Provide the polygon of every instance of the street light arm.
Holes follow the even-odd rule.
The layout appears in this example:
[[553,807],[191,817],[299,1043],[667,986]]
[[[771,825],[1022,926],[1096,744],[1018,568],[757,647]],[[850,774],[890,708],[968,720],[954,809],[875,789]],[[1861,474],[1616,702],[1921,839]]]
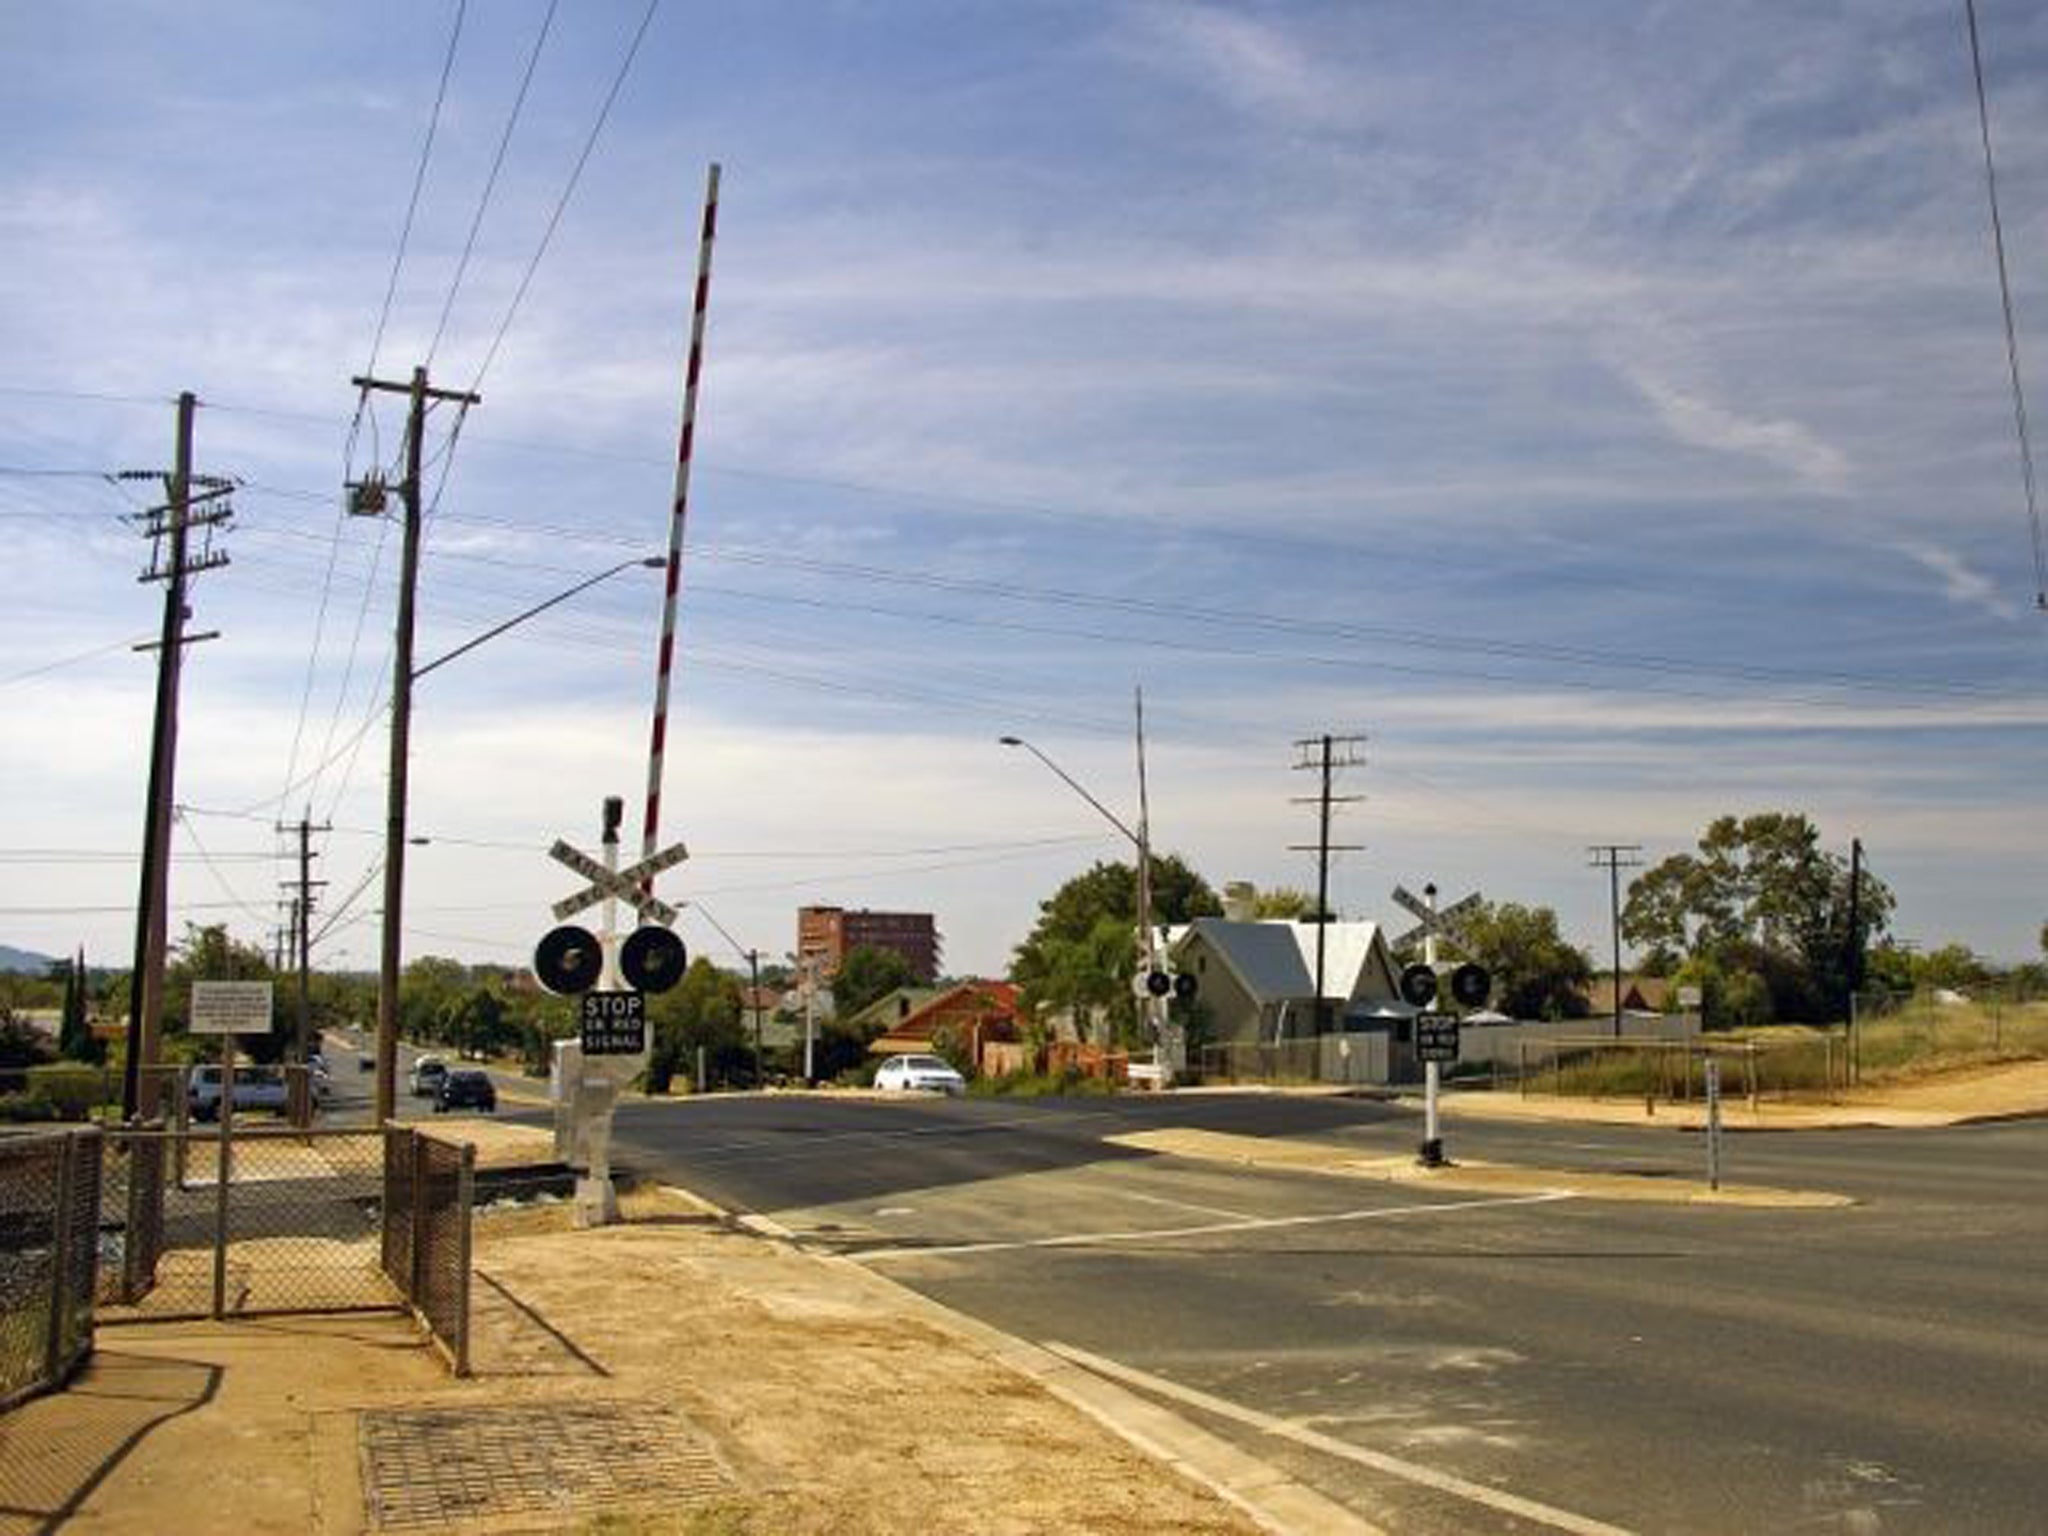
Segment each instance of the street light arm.
[[1145,848],[1145,841],[1070,775],[1032,743],[1019,737],[1007,736],[998,739],[1001,745],[1021,746],[1035,757],[1078,794],[1142,852]]
[[411,675],[415,682],[429,673],[516,626],[631,567],[666,568],[666,557],[637,557],[619,563],[494,626],[440,657],[414,670]]

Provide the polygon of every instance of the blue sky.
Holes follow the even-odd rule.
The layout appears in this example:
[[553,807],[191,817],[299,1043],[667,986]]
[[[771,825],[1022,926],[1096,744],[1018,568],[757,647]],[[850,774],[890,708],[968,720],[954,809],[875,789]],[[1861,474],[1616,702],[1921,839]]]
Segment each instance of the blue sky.
[[[1057,882],[1119,843],[1052,775],[994,738],[1023,734],[1128,816],[1135,809],[1130,694],[1145,687],[1156,838],[1220,882],[1313,883],[1297,737],[1365,732],[1333,890],[1346,912],[1389,920],[1395,882],[1556,906],[1573,938],[1605,954],[1606,891],[1585,844],[1682,850],[1717,813],[1803,809],[1841,851],[1855,834],[1899,895],[1902,934],[2022,958],[2047,911],[2048,617],[2037,614],[1960,4],[700,5],[664,0],[449,458],[422,579],[422,657],[623,558],[663,549],[705,166],[725,167],[662,826],[698,855],[664,885],[770,955],[790,947],[800,901],[934,910],[955,970],[998,971]],[[275,917],[275,818],[324,820],[330,961],[373,964],[376,853],[396,539],[337,512],[343,470],[396,459],[399,415],[385,404],[348,451],[353,375],[367,364],[455,7],[83,3],[0,13],[12,74],[0,101],[1,514],[15,575],[0,614],[0,940],[119,961],[129,946],[152,667],[124,647],[158,622],[125,492],[92,472],[165,465],[178,390],[200,395],[199,466],[243,479],[227,568],[200,578],[183,716],[176,914],[258,935]],[[416,727],[407,952],[519,960],[571,883],[540,852],[558,833],[589,842],[604,793],[640,802],[652,695],[657,578],[635,570],[422,681]],[[400,377],[433,348],[437,383],[474,383],[645,8],[640,0],[560,6],[454,301],[457,261],[544,13],[544,0],[469,4],[377,368]],[[2047,402],[2048,13],[2008,0],[1980,6],[2027,385]],[[685,938],[722,960],[731,948],[694,913]]]

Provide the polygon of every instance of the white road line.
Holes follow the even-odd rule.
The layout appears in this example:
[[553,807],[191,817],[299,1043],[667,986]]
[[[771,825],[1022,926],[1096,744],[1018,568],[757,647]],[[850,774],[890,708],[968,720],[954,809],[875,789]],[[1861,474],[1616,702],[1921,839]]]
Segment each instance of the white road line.
[[1120,1197],[1156,1205],[1242,1221],[1257,1220],[1249,1213],[1163,1197],[1126,1189],[1118,1189],[1113,1192]]
[[1331,1214],[1246,1219],[1173,1228],[1065,1234],[1050,1237],[926,1247],[896,1247],[849,1251],[845,1256],[862,1262],[903,1258],[955,1256],[1032,1249],[1079,1247],[1176,1239],[1250,1231],[1294,1228],[1553,1202],[1575,1198],[1570,1191],[1542,1191],[1534,1194],[1410,1206],[1366,1208]]
[[1469,1481],[1435,1469],[1363,1447],[1058,1342],[1045,1341],[1042,1348],[1091,1372],[1383,1473],[1546,1526],[1584,1536],[1632,1536],[1624,1528]]

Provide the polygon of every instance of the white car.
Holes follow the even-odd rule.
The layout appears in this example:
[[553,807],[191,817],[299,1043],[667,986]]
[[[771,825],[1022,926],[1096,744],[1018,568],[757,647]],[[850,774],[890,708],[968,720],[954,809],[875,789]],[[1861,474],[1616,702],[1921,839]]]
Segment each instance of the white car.
[[438,1055],[422,1055],[416,1061],[409,1075],[409,1089],[412,1095],[431,1097],[436,1093],[448,1071],[447,1063]]
[[891,1057],[878,1069],[874,1081],[875,1088],[887,1091],[922,1090],[958,1094],[965,1092],[966,1083],[962,1075],[938,1056],[911,1054]]

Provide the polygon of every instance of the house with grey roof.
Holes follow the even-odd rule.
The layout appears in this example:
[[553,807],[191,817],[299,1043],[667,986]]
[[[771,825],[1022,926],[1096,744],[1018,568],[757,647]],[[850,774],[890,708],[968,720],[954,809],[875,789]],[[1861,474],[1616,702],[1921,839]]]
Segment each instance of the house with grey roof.
[[1382,1027],[1410,1017],[1415,1011],[1399,999],[1396,969],[1384,932],[1377,922],[1358,920],[1316,923],[1203,917],[1167,932],[1168,952],[1177,971],[1194,976],[1217,1044],[1270,1044],[1309,1038],[1319,1033],[1315,977],[1318,929],[1323,941],[1323,991],[1329,1033]]

